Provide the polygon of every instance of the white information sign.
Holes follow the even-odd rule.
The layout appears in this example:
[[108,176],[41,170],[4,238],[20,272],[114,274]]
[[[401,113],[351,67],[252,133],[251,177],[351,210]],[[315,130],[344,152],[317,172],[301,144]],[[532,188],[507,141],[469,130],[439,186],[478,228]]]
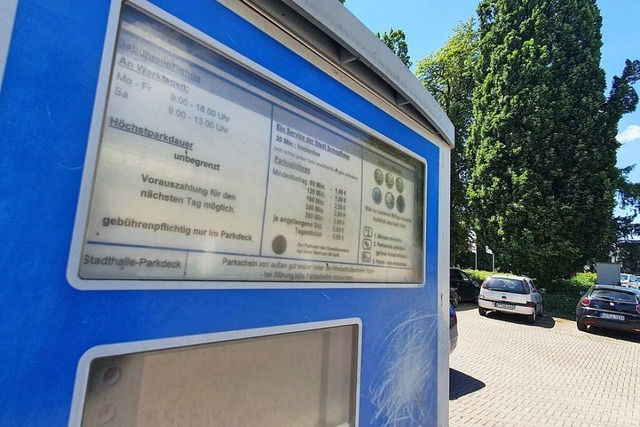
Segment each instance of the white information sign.
[[[425,163],[336,117],[228,59],[155,18],[129,6],[124,6],[114,55],[108,95],[78,274],[81,279],[200,281],[234,281],[359,283],[419,284],[423,281]],[[210,287],[228,287],[219,283]]]

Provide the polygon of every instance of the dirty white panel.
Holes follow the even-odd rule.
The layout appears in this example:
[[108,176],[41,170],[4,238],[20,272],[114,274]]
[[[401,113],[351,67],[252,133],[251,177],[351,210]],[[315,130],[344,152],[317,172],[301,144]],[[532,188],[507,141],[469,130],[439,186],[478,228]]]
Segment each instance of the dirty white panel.
[[[117,425],[130,426],[247,426],[251,425],[270,426],[356,426],[356,406],[358,343],[359,325],[351,324],[317,329],[258,336],[178,347],[122,354],[99,356],[100,351],[89,363],[85,396],[76,396],[80,400],[84,400],[81,418],[81,426]],[[110,353],[109,346],[104,346],[102,353]]]

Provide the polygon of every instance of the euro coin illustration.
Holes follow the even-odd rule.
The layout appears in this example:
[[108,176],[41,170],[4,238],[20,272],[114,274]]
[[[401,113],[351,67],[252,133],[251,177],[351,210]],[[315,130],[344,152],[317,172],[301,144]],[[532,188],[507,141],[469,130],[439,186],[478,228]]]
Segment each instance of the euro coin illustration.
[[372,197],[375,204],[380,204],[382,199],[382,193],[380,189],[376,187],[372,192]]
[[396,202],[397,210],[401,213],[403,213],[405,209],[405,200],[403,196],[401,194],[399,197],[398,195]]
[[392,210],[395,204],[395,200],[394,196],[391,192],[387,192],[385,196],[385,203],[387,207],[388,208]]
[[279,255],[284,253],[286,251],[287,247],[287,242],[286,238],[282,235],[278,235],[273,239],[272,244],[272,248],[273,252]]
[[376,169],[374,173],[374,178],[375,182],[379,185],[383,185],[382,184],[384,180],[384,176],[383,172],[379,169]]
[[388,188],[393,188],[394,184],[394,178],[392,174],[391,173],[387,173],[385,177],[385,181]]

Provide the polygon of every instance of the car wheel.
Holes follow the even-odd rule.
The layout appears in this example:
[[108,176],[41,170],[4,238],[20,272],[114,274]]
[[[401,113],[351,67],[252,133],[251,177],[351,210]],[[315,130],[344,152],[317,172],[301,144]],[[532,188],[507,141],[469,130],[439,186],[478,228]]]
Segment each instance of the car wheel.
[[457,291],[453,291],[450,296],[450,301],[452,305],[454,308],[457,307],[460,301],[460,297]]
[[586,324],[579,321],[576,321],[576,325],[578,330],[584,332],[588,331],[587,330],[587,326]]
[[529,323],[534,324],[535,324],[536,319],[537,307],[534,307],[534,310],[532,315],[527,316]]
[[482,316],[486,316],[487,314],[487,310],[481,307],[478,307],[478,311],[481,317]]

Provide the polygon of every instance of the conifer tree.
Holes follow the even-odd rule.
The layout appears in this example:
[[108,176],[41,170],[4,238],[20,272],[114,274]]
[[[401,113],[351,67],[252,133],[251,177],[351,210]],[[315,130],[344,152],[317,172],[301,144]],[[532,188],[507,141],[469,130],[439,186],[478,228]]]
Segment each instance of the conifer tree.
[[504,269],[533,276],[545,281],[572,275],[593,258],[609,234],[618,174],[615,167],[617,144],[606,134],[608,115],[604,94],[605,84],[604,71],[600,68],[601,16],[594,0],[482,0],[478,8],[480,27],[479,84],[474,93],[474,122],[467,154],[474,163],[468,193],[472,210],[484,237],[489,243]]

